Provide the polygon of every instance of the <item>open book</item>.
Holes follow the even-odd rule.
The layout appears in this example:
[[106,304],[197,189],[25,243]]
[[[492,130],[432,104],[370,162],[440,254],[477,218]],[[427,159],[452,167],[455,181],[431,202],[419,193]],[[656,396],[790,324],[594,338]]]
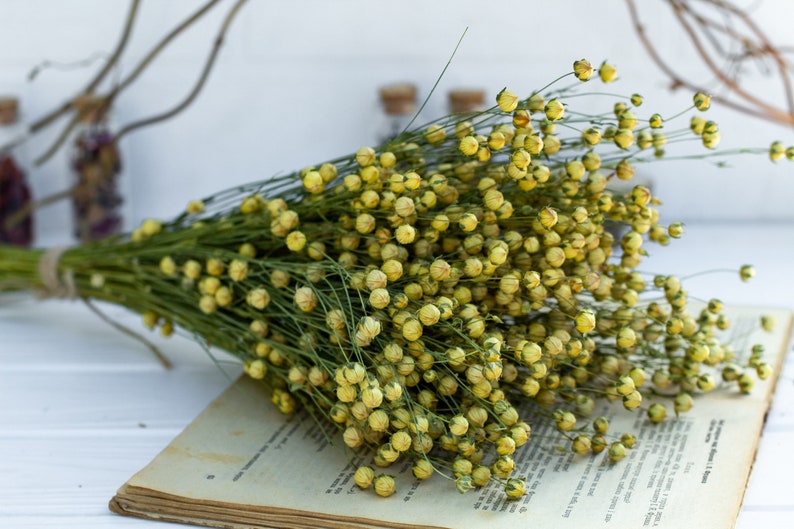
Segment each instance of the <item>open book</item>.
[[[490,486],[458,495],[453,484],[438,475],[419,484],[411,474],[410,464],[385,469],[396,476],[397,493],[385,499],[354,485],[355,455],[346,451],[340,439],[328,439],[314,421],[300,413],[285,418],[271,405],[267,388],[245,377],[237,380],[147,466],[121,487],[109,506],[116,513],[153,519],[224,528],[410,528],[489,529],[495,527],[554,527],[559,529],[589,527],[697,527],[701,529],[732,527],[738,514],[777,377],[758,383],[750,395],[739,395],[735,387],[699,398],[692,411],[657,425],[648,424],[644,413],[605,408],[613,431],[634,431],[638,445],[618,464],[609,464],[605,454],[580,456],[532,439],[514,455],[516,460],[514,475],[526,477],[527,494],[519,500],[506,500],[500,487]],[[779,310],[742,309],[730,311],[737,352],[749,344],[764,343],[768,360],[779,373],[791,336],[793,314]],[[775,332],[749,332],[762,312],[777,317]],[[533,426],[532,438],[548,434]]]

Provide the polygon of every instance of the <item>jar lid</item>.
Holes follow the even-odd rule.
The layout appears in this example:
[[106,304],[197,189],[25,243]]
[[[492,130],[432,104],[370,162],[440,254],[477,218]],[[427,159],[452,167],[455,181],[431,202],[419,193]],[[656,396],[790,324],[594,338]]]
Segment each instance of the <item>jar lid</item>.
[[72,106],[77,113],[81,122],[86,123],[94,123],[102,121],[106,118],[106,114],[108,109],[107,103],[107,99],[102,97],[91,95],[83,95],[76,98],[72,101]]
[[401,115],[413,113],[415,109],[416,97],[416,86],[409,83],[399,83],[384,86],[379,89],[380,99],[386,113],[394,115]]
[[448,95],[449,103],[449,108],[452,113],[465,112],[469,112],[479,110],[483,107],[485,100],[485,91],[477,89],[456,89],[450,91]]
[[0,97],[0,125],[9,125],[15,123],[18,118],[18,110],[19,106],[18,99],[14,97]]

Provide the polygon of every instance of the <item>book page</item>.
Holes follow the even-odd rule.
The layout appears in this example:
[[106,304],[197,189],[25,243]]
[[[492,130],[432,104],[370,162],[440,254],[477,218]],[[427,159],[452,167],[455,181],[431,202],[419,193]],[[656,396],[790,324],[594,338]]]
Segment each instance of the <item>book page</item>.
[[[268,389],[258,382],[243,377],[216,400],[148,466],[129,480],[110,504],[115,512],[206,525],[229,527],[396,527],[490,528],[498,526],[583,527],[696,527],[703,529],[732,527],[738,513],[774,387],[774,378],[758,382],[750,395],[740,395],[735,387],[697,398],[693,410],[653,426],[642,412],[604,405],[595,413],[608,416],[612,433],[631,431],[638,442],[622,461],[610,464],[605,453],[583,456],[551,446],[547,438],[555,438],[555,432],[534,424],[530,441],[514,454],[516,466],[513,476],[526,478],[527,495],[517,500],[507,500],[498,484],[458,495],[453,483],[439,476],[420,483],[412,476],[410,462],[399,462],[382,471],[396,476],[397,492],[390,498],[379,498],[370,490],[360,490],[353,481],[353,473],[362,460],[344,446],[339,435],[329,438],[305,412],[283,417],[270,402]],[[793,317],[789,311],[749,309],[730,311],[734,347],[739,352],[758,342],[765,345],[767,358],[779,372],[789,341]],[[761,313],[774,315],[779,323],[773,333],[752,331]]]

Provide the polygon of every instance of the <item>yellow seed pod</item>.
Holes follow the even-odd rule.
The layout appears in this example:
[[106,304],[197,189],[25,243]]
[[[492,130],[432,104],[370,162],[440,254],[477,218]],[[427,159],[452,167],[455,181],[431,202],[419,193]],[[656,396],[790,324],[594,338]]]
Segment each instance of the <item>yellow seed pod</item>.
[[206,295],[202,295],[199,301],[199,307],[202,312],[206,314],[212,314],[217,310],[218,306],[217,302],[214,295],[204,294]]
[[428,209],[432,208],[436,205],[438,198],[435,192],[431,190],[426,190],[420,197],[420,202],[424,207]]
[[377,288],[372,290],[369,297],[369,302],[371,306],[377,309],[382,309],[388,306],[391,301],[390,293],[384,288]]
[[506,142],[506,137],[502,132],[498,131],[494,131],[489,135],[487,144],[489,149],[496,151],[501,150],[505,146]]
[[569,178],[576,181],[581,180],[584,175],[586,171],[584,164],[578,160],[574,160],[567,163],[565,168],[566,172]]
[[361,177],[357,174],[350,174],[345,176],[343,180],[343,184],[346,189],[351,192],[356,191],[360,189],[363,183]]
[[195,215],[195,214],[202,214],[205,210],[205,205],[202,201],[198,200],[193,200],[188,203],[186,209],[186,213]]
[[464,155],[469,156],[473,156],[478,152],[479,148],[479,143],[474,136],[464,136],[460,141],[459,145],[459,149]]
[[529,165],[531,161],[531,156],[529,152],[523,148],[517,148],[511,155],[511,162],[519,169],[526,169]]
[[[543,147],[543,153],[550,156],[558,153],[561,148],[561,140],[556,136],[552,134],[547,134],[543,139],[544,144]],[[534,177],[540,181],[541,181],[537,175]]]
[[251,258],[255,258],[257,253],[256,249],[254,245],[250,243],[242,243],[238,248],[238,254],[245,257]]
[[155,328],[160,320],[160,316],[155,312],[150,310],[146,310],[142,315],[143,322],[146,327],[150,329]]
[[594,72],[594,68],[590,62],[585,59],[581,59],[573,62],[573,71],[577,79],[584,82],[589,80]]
[[617,70],[615,66],[607,63],[608,62],[603,62],[600,67],[598,72],[599,76],[604,83],[609,83],[614,81],[617,77]]
[[442,259],[436,259],[431,264],[429,268],[429,273],[432,278],[437,281],[441,281],[445,280],[449,278],[452,270],[452,268],[448,262]]
[[227,287],[221,285],[215,293],[215,299],[219,307],[225,307],[230,305],[233,301],[233,295],[231,290]]
[[268,292],[265,288],[260,287],[250,290],[246,296],[246,300],[247,304],[259,310],[262,310],[268,306],[271,300],[270,296]]
[[362,489],[366,489],[371,486],[375,478],[375,472],[371,467],[367,466],[359,466],[354,474],[354,480],[357,486]]
[[191,259],[183,263],[182,269],[183,273],[187,278],[196,280],[201,277],[201,266],[199,262],[195,260]]
[[416,240],[417,234],[416,229],[412,226],[408,224],[404,224],[395,229],[395,238],[399,243],[404,245],[412,243]]
[[477,227],[479,223],[476,215],[469,212],[462,215],[459,220],[458,225],[461,230],[465,232],[470,232],[474,231]]
[[212,276],[218,277],[222,275],[225,271],[225,267],[224,263],[219,259],[215,258],[211,258],[206,261],[205,267],[208,274]]
[[358,233],[362,234],[366,234],[370,233],[374,231],[376,226],[376,220],[371,214],[367,213],[361,213],[356,217],[355,224],[355,228]]
[[422,325],[427,326],[431,326],[436,324],[440,320],[441,314],[439,309],[434,305],[429,303],[426,304],[419,310],[417,315]]
[[584,309],[579,312],[575,318],[576,328],[580,333],[585,334],[594,330],[596,326],[596,318],[595,314],[592,310],[588,309]]
[[661,115],[657,113],[654,113],[649,119],[649,126],[654,129],[661,128],[663,127],[663,119]]
[[557,99],[552,99],[545,105],[544,110],[547,119],[551,121],[558,121],[564,117],[565,107],[562,102]]
[[140,229],[142,234],[146,237],[151,237],[158,234],[162,231],[163,226],[161,221],[154,219],[146,219],[142,224]]
[[518,96],[510,90],[504,89],[499,92],[496,98],[496,102],[499,107],[503,112],[508,113],[513,112],[517,107],[519,100]]
[[203,294],[214,295],[215,293],[221,285],[220,280],[216,277],[210,276],[202,278],[198,285],[199,291]]
[[703,92],[697,92],[693,97],[693,101],[695,108],[701,111],[707,111],[710,107],[710,103],[711,97]]
[[403,217],[403,218],[411,216],[415,213],[415,205],[413,199],[406,196],[404,196],[397,199],[394,203],[394,209],[398,216]]
[[702,139],[702,143],[706,148],[713,149],[717,147],[721,140],[721,136],[718,131],[714,132],[708,132],[704,131],[701,137]]
[[616,336],[616,343],[619,347],[624,349],[632,347],[636,344],[637,337],[635,331],[630,327],[622,327],[618,332]]
[[252,378],[257,379],[263,379],[267,372],[267,365],[260,359],[247,361],[244,367],[245,373]]
[[305,248],[307,241],[306,235],[300,231],[296,230],[289,233],[286,238],[286,242],[288,249],[294,252],[300,252]]
[[421,322],[417,319],[410,318],[403,324],[402,331],[402,337],[409,341],[415,341],[422,337],[423,332],[423,328]]
[[444,214],[437,214],[431,222],[431,228],[439,232],[443,232],[447,230],[450,224],[450,220],[448,216]]
[[620,148],[624,150],[628,149],[635,141],[635,136],[632,130],[624,128],[617,131],[613,139],[614,143]]
[[489,210],[494,211],[498,210],[505,202],[504,196],[498,189],[492,188],[486,191],[483,196],[483,203]]
[[466,136],[474,134],[474,129],[473,124],[469,121],[460,121],[455,124],[455,136],[457,139],[461,139]]
[[530,118],[531,120],[530,112],[526,109],[516,109],[513,113],[512,121],[513,125],[516,129],[523,129],[530,126]]
[[596,127],[589,127],[582,132],[581,136],[584,143],[590,146],[598,145],[602,140],[603,137],[601,131]]
[[311,312],[317,307],[318,300],[314,290],[308,287],[299,287],[295,292],[293,298],[294,302],[302,312]]
[[558,220],[558,215],[556,211],[550,207],[546,207],[539,212],[538,217],[541,224],[544,228],[549,229],[553,227],[557,224]]
[[176,275],[177,271],[177,266],[174,260],[170,256],[166,256],[161,259],[159,265],[160,271],[164,274],[168,276],[172,276]]
[[378,269],[375,269],[366,274],[365,283],[369,290],[373,290],[379,288],[386,288],[388,281],[388,277],[383,271]]
[[445,140],[446,136],[446,132],[443,127],[435,124],[430,126],[429,126],[425,133],[425,138],[430,144],[437,145],[441,143]]
[[740,279],[743,281],[748,281],[755,276],[755,268],[751,265],[742,265],[739,271]]
[[304,188],[308,191],[313,194],[319,194],[323,192],[325,188],[325,183],[321,175],[318,171],[309,171],[302,179],[302,183]]
[[228,271],[228,275],[233,281],[238,282],[245,280],[248,274],[248,262],[243,260],[235,259],[230,263]]
[[770,160],[775,161],[782,159],[786,154],[786,150],[783,144],[779,141],[774,141],[770,146],[769,151],[769,156]]
[[635,114],[628,110],[620,114],[618,121],[618,125],[619,129],[627,129],[631,130],[635,129],[638,124],[638,120]]
[[355,157],[358,164],[362,167],[366,167],[370,166],[374,163],[376,158],[376,154],[374,150],[370,147],[361,147],[357,152]]

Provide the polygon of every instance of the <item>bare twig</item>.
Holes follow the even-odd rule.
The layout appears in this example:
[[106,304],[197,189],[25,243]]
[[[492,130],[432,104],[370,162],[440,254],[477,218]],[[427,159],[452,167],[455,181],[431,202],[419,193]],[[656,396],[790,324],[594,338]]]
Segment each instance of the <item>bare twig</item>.
[[[106,106],[110,106],[115,98],[137,78],[167,46],[172,41],[187,28],[198,20],[221,0],[210,0],[160,40],[133,70],[130,74],[117,85],[104,97]],[[47,161],[61,148],[68,138],[70,133],[79,120],[79,116],[75,116],[58,136],[53,144],[41,155],[34,160],[35,165],[42,165]],[[65,109],[63,105],[58,111],[59,115],[71,109],[77,97],[68,102]],[[116,48],[120,55],[123,45]],[[128,21],[134,17],[134,9],[131,13],[132,17],[128,17]],[[126,42],[126,38],[122,38],[122,43]],[[131,27],[131,21],[126,27]],[[117,62],[118,56],[112,62]],[[137,1],[134,8],[137,9]],[[88,86],[93,86],[93,82]]]
[[217,4],[221,0],[210,0],[160,40],[144,58],[140,62],[127,77],[120,82],[106,97],[111,101],[122,91],[130,85],[173,40],[187,28],[198,20]]
[[159,348],[140,334],[113,320],[101,311],[87,298],[81,298],[85,305],[101,319],[119,331],[137,340],[146,346],[150,350],[165,369],[171,369],[173,366],[172,362],[159,350]]
[[32,214],[34,210],[43,207],[72,196],[78,186],[73,186],[65,190],[53,194],[33,202],[30,202],[26,204],[7,218],[4,223],[4,229],[11,229],[26,218]]
[[224,40],[225,35],[232,21],[246,0],[238,0],[228,13],[214,42],[204,67],[198,80],[189,94],[182,102],[166,112],[130,123],[119,130],[115,138],[117,142],[123,137],[134,130],[172,118],[190,105],[198,95],[202,89],[208,78]]
[[[727,26],[706,18],[694,10],[688,0],[664,0],[670,5],[677,20],[687,35],[696,51],[707,67],[729,92],[726,96],[715,95],[714,98],[727,107],[768,121],[794,126],[794,100],[789,72],[791,66],[783,57],[783,48],[776,48],[748,15],[728,2],[721,0],[700,0],[719,10],[739,19],[757,40],[756,42]],[[750,52],[751,58],[771,57],[776,64],[786,100],[787,110],[776,107],[742,88],[737,72],[736,77],[730,76],[717,64],[698,34],[699,30],[709,41],[714,37],[711,31],[715,29],[737,42]],[[633,26],[642,44],[654,62],[671,80],[673,89],[684,87],[694,91],[706,91],[702,86],[679,75],[661,56],[648,35],[639,17],[635,0],[626,0]],[[718,54],[724,54],[723,50],[712,42]]]
[[[121,37],[114,51],[109,58],[105,65],[95,76],[82,91],[79,95],[84,95],[91,94],[104,79],[116,64],[127,44],[137,12],[141,0],[132,0],[130,8]],[[31,134],[35,133],[44,128],[72,109],[75,97],[73,98],[30,125],[29,130]]]

